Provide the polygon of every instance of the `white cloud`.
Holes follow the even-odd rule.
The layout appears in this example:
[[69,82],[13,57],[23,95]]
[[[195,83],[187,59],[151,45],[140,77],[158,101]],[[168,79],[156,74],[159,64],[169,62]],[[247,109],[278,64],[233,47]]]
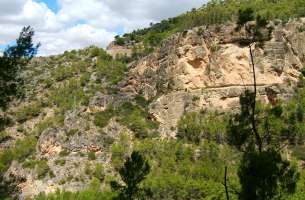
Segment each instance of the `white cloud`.
[[43,55],[57,54],[69,49],[82,48],[89,45],[97,45],[105,48],[115,35],[117,30],[123,30],[128,32],[134,29],[148,26],[150,22],[156,22],[162,19],[175,16],[192,8],[202,5],[207,0],[134,0],[130,1],[122,0],[57,0],[60,10],[56,13],[49,9],[46,4],[32,0],[0,0],[0,45],[8,43],[18,36],[19,32],[23,26],[30,25],[35,29],[36,33],[35,40],[40,41],[42,45],[39,52]]

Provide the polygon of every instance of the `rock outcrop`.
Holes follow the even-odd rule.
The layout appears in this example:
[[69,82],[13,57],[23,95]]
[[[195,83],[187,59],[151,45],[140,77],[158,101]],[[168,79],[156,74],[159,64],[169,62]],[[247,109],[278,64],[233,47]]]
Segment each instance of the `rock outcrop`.
[[[211,110],[223,111],[234,110],[239,107],[239,96],[247,89],[253,89],[253,75],[248,44],[250,40],[245,30],[236,31],[233,24],[206,27],[198,27],[172,36],[162,43],[161,47],[140,60],[130,63],[124,80],[110,88],[112,92],[108,91],[104,83],[105,79],[96,71],[98,58],[90,56],[90,48],[82,50],[77,53],[64,55],[51,58],[38,58],[33,60],[32,65],[28,66],[34,80],[29,80],[28,95],[24,103],[15,102],[16,107],[11,109],[12,114],[21,107],[31,105],[38,105],[42,107],[38,115],[31,116],[27,121],[14,124],[4,130],[10,133],[0,144],[0,149],[7,149],[13,146],[18,139],[24,138],[29,134],[36,134],[37,138],[36,150],[32,156],[18,162],[14,160],[5,176],[5,183],[16,191],[20,198],[32,197],[42,192],[51,193],[57,190],[73,191],[79,191],[87,188],[90,183],[95,166],[102,163],[103,167],[108,175],[115,175],[114,167],[111,163],[112,157],[112,145],[117,143],[125,133],[132,139],[133,135],[127,119],[124,124],[119,119],[119,114],[109,113],[103,111],[119,109],[123,103],[130,102],[126,106],[135,105],[140,107],[129,115],[140,122],[134,129],[141,128],[147,120],[160,122],[159,130],[153,128],[154,132],[160,133],[162,138],[176,136],[177,123],[183,114],[190,111]],[[261,30],[263,42],[257,42],[252,45],[257,81],[257,87],[260,100],[274,104],[280,99],[289,99],[298,80],[305,61],[305,23],[305,19],[291,21],[285,24],[278,22],[273,22]],[[71,79],[73,81],[68,91],[61,95],[67,95],[75,90],[74,85],[77,89],[75,96],[71,95],[71,99],[59,98],[59,104],[65,104],[64,100],[73,105],[62,110],[53,102],[48,100],[62,84],[69,86],[66,82]],[[131,55],[131,50],[127,48],[118,46],[112,43],[107,50],[114,58],[118,55]],[[95,121],[97,114],[102,114],[99,120],[104,126],[99,126]],[[58,76],[68,80],[54,79],[54,74]],[[31,101],[40,102],[39,104],[30,104]],[[144,97],[147,101],[142,98],[136,99],[139,95]],[[28,162],[28,166],[24,166],[24,162]],[[42,171],[44,176],[38,177]],[[75,71],[70,72],[72,66]],[[140,111],[146,112],[144,116]],[[128,108],[123,108],[128,112]]]
[[[161,124],[160,132],[164,135],[173,135],[173,130],[178,120],[185,111],[189,110],[212,109],[231,109],[238,106],[239,97],[242,92],[253,85],[253,75],[250,58],[249,47],[244,45],[247,35],[244,30],[236,32],[234,25],[230,25],[207,27],[199,27],[175,35],[168,39],[157,51],[133,64],[126,87],[121,91],[142,94],[148,99],[157,98],[151,107],[151,112]],[[287,98],[292,92],[291,87],[297,83],[300,72],[304,62],[305,33],[298,30],[305,25],[305,19],[293,20],[284,25],[280,22],[277,26],[272,23],[265,29],[261,29],[265,41],[256,43],[252,45],[259,94],[267,101],[275,101],[276,96]]]

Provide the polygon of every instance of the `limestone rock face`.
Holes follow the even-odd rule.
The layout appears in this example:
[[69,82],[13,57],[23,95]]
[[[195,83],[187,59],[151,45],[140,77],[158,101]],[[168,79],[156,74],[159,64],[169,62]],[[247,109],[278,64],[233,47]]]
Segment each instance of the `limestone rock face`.
[[108,54],[109,54],[114,57],[121,56],[125,56],[130,57],[132,53],[132,50],[129,48],[125,48],[127,47],[117,45],[113,42],[109,44],[106,50]]
[[[148,100],[143,107],[148,108],[149,118],[160,123],[159,132],[163,138],[176,136],[177,123],[183,114],[190,111],[215,110],[222,112],[236,110],[239,106],[239,97],[247,89],[253,89],[253,76],[250,53],[248,45],[250,40],[245,30],[235,31],[235,24],[204,27],[198,27],[172,36],[165,41],[154,52],[139,60],[129,64],[125,79],[113,88],[116,93],[108,93],[98,89],[93,91],[83,88],[85,92],[91,93],[87,104],[80,105],[56,114],[59,110],[56,105],[46,104],[49,83],[43,81],[59,66],[67,64],[66,57],[58,57],[56,62],[46,58],[38,58],[33,60],[35,69],[47,62],[54,66],[48,72],[43,66],[37,72],[27,94],[37,93],[44,105],[48,105],[40,115],[21,124],[16,124],[7,128],[6,132],[12,133],[0,141],[0,150],[13,146],[16,140],[24,138],[27,133],[36,133],[35,128],[41,122],[45,126],[45,122],[51,123],[39,133],[35,153],[25,160],[45,163],[39,171],[38,164],[31,168],[23,166],[24,162],[19,163],[14,161],[5,175],[3,183],[20,199],[34,196],[42,192],[52,193],[58,190],[71,191],[80,191],[88,187],[92,179],[90,171],[94,172],[96,164],[102,164],[108,174],[114,175],[114,169],[111,162],[112,158],[111,146],[121,141],[122,134],[126,134],[132,138],[133,133],[118,120],[118,116],[111,116],[105,127],[98,127],[95,122],[95,117],[97,113],[104,111],[109,107],[118,108],[125,102],[136,104],[138,95],[142,95]],[[270,23],[267,28],[261,30],[263,41],[252,44],[257,82],[257,90],[260,100],[274,104],[280,99],[289,99],[293,93],[293,89],[299,80],[300,71],[305,63],[305,19],[290,20],[287,24],[275,22]],[[94,87],[103,85],[94,69],[96,58],[83,59],[92,64],[87,70],[92,71],[89,78]],[[108,53],[115,57],[120,54],[130,56],[132,50],[112,44],[108,48]],[[46,170],[44,176],[38,177],[38,172]],[[60,65],[55,65],[60,61]]]
[[[213,109],[231,109],[238,106],[239,96],[245,89],[253,86],[253,75],[249,49],[248,45],[243,45],[247,40],[247,36],[244,30],[236,32],[234,25],[230,24],[217,27],[199,27],[175,35],[168,39],[157,51],[133,64],[128,76],[128,85],[121,90],[143,95],[148,99],[159,97],[151,106],[151,113],[161,124],[160,132],[166,135],[173,135],[173,131],[179,118],[186,110]],[[291,88],[297,81],[304,62],[305,33],[297,30],[305,26],[304,19],[297,21],[291,21],[285,25],[278,25],[270,24],[267,29],[261,30],[265,42],[254,43],[252,47],[258,87],[263,100],[272,101],[277,97],[286,98],[290,96]],[[194,102],[192,99],[199,99]]]

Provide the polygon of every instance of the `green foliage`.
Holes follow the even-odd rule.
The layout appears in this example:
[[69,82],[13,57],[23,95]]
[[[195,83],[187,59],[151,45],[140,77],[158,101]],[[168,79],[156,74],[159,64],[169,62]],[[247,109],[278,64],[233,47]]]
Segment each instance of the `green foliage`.
[[125,158],[130,150],[130,144],[131,142],[128,135],[124,133],[121,133],[120,138],[120,140],[116,143],[112,145],[111,150],[111,160],[113,167],[117,170],[121,168],[124,162]]
[[37,140],[35,137],[29,136],[31,137],[26,137],[25,139],[21,140],[17,140],[15,146],[13,150],[13,157],[15,160],[22,161],[27,157],[31,155],[36,151],[36,146]]
[[70,110],[77,107],[81,105],[87,105],[89,100],[90,95],[85,92],[78,79],[73,78],[67,82],[64,82],[63,85],[59,86],[50,92],[49,99],[52,104],[54,104],[62,111]]
[[123,79],[124,74],[127,69],[126,65],[125,64],[115,60],[108,60],[98,58],[97,64],[96,68],[97,70],[97,74],[100,79],[101,80],[105,80],[110,86],[115,85]]
[[65,157],[69,155],[70,153],[70,151],[66,149],[65,149],[63,150],[59,153],[60,158],[61,157]]
[[101,181],[103,181],[105,177],[105,175],[104,168],[102,164],[96,164],[95,167],[93,174],[94,177]]
[[43,131],[49,128],[50,128],[64,124],[63,123],[63,115],[56,115],[53,117],[45,118],[45,119],[36,124],[33,131],[32,130],[33,135],[40,136]]
[[24,70],[24,66],[35,56],[40,45],[41,44],[34,45],[33,42],[34,30],[29,26],[23,28],[20,34],[18,39],[16,41],[16,45],[10,46],[6,48],[3,54],[0,58],[0,108],[5,110],[10,100],[15,96],[21,97],[23,93],[22,89],[23,85],[23,80],[21,77],[22,70]]
[[9,134],[5,131],[0,131],[0,142],[2,142],[9,138]]
[[52,174],[50,169],[47,163],[47,160],[26,160],[22,165],[24,168],[35,169],[37,176],[39,179],[43,179],[47,174]]
[[139,138],[145,138],[151,136],[152,133],[153,135],[153,130],[158,128],[159,124],[151,120],[149,115],[148,112],[133,104],[126,102],[121,106],[117,112],[118,112],[119,121],[124,125],[134,132],[136,137]]
[[119,195],[117,199],[123,200],[126,199],[126,200],[133,199],[143,199],[142,194],[143,196],[142,191],[139,186],[139,185],[146,177],[149,174],[150,170],[150,166],[148,163],[139,152],[133,151],[130,157],[129,156],[124,164],[124,165],[119,171],[122,180],[125,184],[126,185],[121,185],[120,183],[113,181],[111,184],[112,189],[119,192]]
[[88,152],[88,159],[91,160],[95,160],[96,158],[95,152],[90,152],[92,151]]
[[90,52],[90,54],[89,52],[91,58],[96,57],[100,58],[99,59],[108,61],[112,60],[112,56],[108,54],[107,53],[104,49],[96,47],[91,47]]
[[71,67],[58,66],[54,71],[53,70],[52,76],[55,80],[56,81],[62,81],[73,76],[73,72]]
[[43,179],[46,175],[50,173],[51,169],[49,167],[47,163],[47,160],[41,160],[41,161],[37,163],[36,167],[36,171],[37,173],[38,179]]
[[102,192],[98,191],[93,188],[89,188],[85,190],[76,193],[68,192],[64,192],[66,191],[61,192],[59,191],[54,194],[44,195],[46,194],[41,194],[36,197],[35,200],[112,200],[116,195],[116,193],[108,191]]
[[64,166],[66,164],[66,160],[62,159],[59,159],[55,160],[55,162],[56,165]]
[[38,116],[41,113],[42,107],[41,103],[37,102],[33,103],[32,103],[23,107],[22,107],[16,111],[15,115],[18,122],[24,122]]
[[123,103],[121,106],[115,109],[110,106],[105,110],[106,111],[96,113],[95,116],[94,121],[95,125],[102,128],[106,126],[111,118],[116,116],[117,117],[119,122],[126,126],[136,134],[134,135],[138,138],[143,138],[151,136],[154,132],[154,130],[158,128],[158,123],[152,121],[147,111],[146,110],[148,103],[146,100],[141,98],[142,97],[136,97],[136,101],[141,105],[142,105],[142,108],[138,106],[128,102]]
[[116,36],[115,37],[115,44],[120,46],[124,46],[125,45],[125,41],[124,38],[123,38],[118,35]]
[[241,161],[241,165],[238,172],[242,188],[241,187],[240,199],[249,200],[254,200],[261,199],[265,200],[272,199],[276,196],[287,193],[294,193],[296,189],[296,184],[299,178],[299,174],[297,171],[296,167],[290,165],[288,161],[283,160],[280,154],[276,151],[270,150],[271,151],[258,152],[254,152],[246,153]]
[[302,68],[301,72],[304,77],[305,75],[305,67],[303,68]]
[[35,152],[36,148],[37,139],[34,137],[26,137],[25,139],[21,140],[17,140],[15,145],[14,148],[9,149],[5,150],[0,153],[0,173],[2,173],[7,170],[13,160],[16,160],[21,162],[24,161],[27,157],[31,155]]
[[177,138],[184,140],[188,142],[199,144],[202,138],[203,139],[213,140],[219,143],[224,143],[224,137],[226,130],[226,124],[227,122],[225,116],[218,115],[217,113],[194,112],[190,112],[181,117],[179,121],[177,126],[178,130],[177,134]]
[[[172,18],[153,24],[148,28],[137,30],[118,38],[121,44],[130,45],[134,43],[145,42],[147,50],[151,46],[159,45],[161,41],[167,38],[174,33],[179,32],[198,26],[217,24],[222,24],[231,21],[235,22],[236,20],[241,25],[248,21],[254,20],[258,16],[265,21],[275,19],[281,19],[286,21],[290,18],[301,17],[305,17],[305,2],[302,0],[295,0],[292,2],[289,0],[264,1],[260,0],[245,0],[241,1],[231,0],[227,0],[221,1],[217,0],[213,0],[204,5],[200,9],[195,9],[179,16]],[[145,54],[142,55],[138,54],[140,56],[144,56]]]
[[157,200],[160,199],[175,199],[182,200],[190,198],[191,199],[224,199],[224,189],[222,184],[223,180],[223,173],[225,164],[230,165],[230,172],[229,176],[231,185],[237,185],[238,181],[234,177],[236,170],[236,164],[234,164],[237,159],[237,153],[227,146],[220,147],[220,146],[213,142],[206,142],[199,145],[191,145],[185,144],[180,141],[172,140],[167,140],[159,141],[150,139],[146,139],[138,142],[134,148],[147,156],[146,157],[150,160],[151,168],[151,172],[143,183],[144,191],[150,191],[149,195],[149,199]]
[[95,125],[102,128],[106,126],[111,118],[115,115],[115,110],[114,112],[113,108],[110,107],[105,110],[106,111],[96,113],[95,115],[94,122]]
[[242,158],[238,174],[241,185],[241,192],[239,196],[240,199],[264,199],[272,199],[275,197],[281,198],[296,191],[296,184],[299,178],[299,174],[296,168],[288,161],[282,158],[281,152],[282,146],[285,142],[294,141],[296,138],[296,122],[299,114],[299,120],[303,121],[304,112],[294,112],[299,110],[291,109],[286,111],[281,104],[274,106],[264,106],[255,102],[255,98],[254,93],[247,91],[240,98],[241,112],[236,114],[229,124],[229,142],[234,145],[239,149],[245,152]]
[[298,146],[292,146],[291,148],[293,157],[294,157],[299,160],[304,161],[305,161],[305,146],[301,145],[303,146],[296,145]]
[[74,136],[77,132],[78,134],[78,130],[76,129],[71,129],[67,132],[67,136],[70,137]]
[[240,9],[238,12],[238,19],[237,23],[240,27],[241,26],[245,24],[250,21],[253,21],[254,19],[254,10],[251,8],[249,7],[245,9]]

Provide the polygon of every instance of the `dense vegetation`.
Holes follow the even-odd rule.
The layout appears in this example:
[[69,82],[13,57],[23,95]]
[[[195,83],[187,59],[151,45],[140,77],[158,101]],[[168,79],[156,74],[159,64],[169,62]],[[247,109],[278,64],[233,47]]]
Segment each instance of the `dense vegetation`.
[[150,52],[152,47],[160,45],[162,40],[163,40],[175,33],[184,31],[197,26],[212,25],[217,25],[229,22],[236,22],[238,19],[238,15],[241,10],[246,10],[250,7],[254,12],[254,17],[259,16],[267,20],[280,19],[287,22],[290,18],[305,17],[305,2],[302,0],[292,0],[294,1],[286,0],[212,0],[200,8],[192,10],[186,13],[176,17],[167,19],[155,24],[151,23],[151,27],[133,31],[134,32],[125,34],[122,36],[117,36],[115,41],[119,45],[123,45],[132,46],[133,50],[133,57],[137,58]]
[[[90,165],[94,161],[99,162],[99,155],[90,151],[80,155],[89,159],[84,172],[91,179],[87,189],[75,193],[58,190],[55,194],[40,194],[34,199],[41,200],[51,200],[150,199],[154,200],[165,199],[171,200],[200,199],[209,199],[218,200],[226,198],[224,183],[228,183],[228,194],[232,200],[268,200],[302,200],[305,195],[305,170],[301,163],[305,161],[304,144],[305,134],[305,76],[301,76],[293,98],[286,102],[279,102],[275,105],[265,105],[256,100],[253,92],[248,91],[240,97],[241,110],[237,113],[211,113],[206,111],[185,113],[177,123],[177,139],[161,139],[157,134],[158,125],[148,113],[148,101],[139,95],[132,100],[126,100],[116,105],[110,105],[103,111],[94,111],[82,117],[85,121],[82,126],[89,129],[91,124],[99,135],[112,119],[127,128],[132,134],[127,131],[120,133],[117,139],[105,138],[110,156],[108,169],[102,162]],[[118,83],[122,80],[127,69],[125,61],[121,59],[114,59],[103,50],[92,46],[85,50],[66,52],[62,55],[49,58],[46,65],[31,71],[31,76],[37,78],[39,86],[43,86],[39,94],[29,85],[25,86],[26,96],[30,103],[18,107],[11,112],[12,119],[1,119],[6,125],[15,121],[19,125],[17,131],[24,137],[15,141],[12,147],[0,152],[0,173],[3,174],[14,160],[22,164],[23,168],[34,170],[39,180],[56,176],[49,166],[47,160],[35,157],[36,147],[38,138],[46,129],[54,127],[63,127],[66,114],[77,109],[90,107],[90,99],[97,92],[116,95]],[[184,30],[194,26],[216,24],[235,20],[240,26],[252,19],[262,23],[266,19],[279,18],[286,21],[290,17],[299,17],[305,14],[305,4],[303,0],[288,1],[284,0],[262,0],[242,1],[228,0],[226,1],[212,1],[201,8],[171,19],[165,20],[146,29],[136,31],[115,39],[118,45],[128,45],[144,41],[144,54],[150,52],[152,47],[159,45],[162,40],[175,32]],[[66,163],[65,157],[71,153],[67,150],[59,152],[60,158],[54,161],[55,165],[63,167]],[[43,119],[36,124],[31,132],[22,126],[23,123],[39,117]],[[67,140],[80,132],[74,128],[65,132]],[[0,134],[0,140],[4,141],[11,136],[3,130]],[[135,46],[135,56],[140,56],[143,47]],[[1,185],[0,196],[8,192],[6,185]],[[53,115],[44,117],[46,110],[52,108],[54,112]],[[48,70],[47,76],[39,77],[43,70]],[[69,180],[63,179],[59,182],[63,185]],[[229,170],[224,181],[225,169]]]

